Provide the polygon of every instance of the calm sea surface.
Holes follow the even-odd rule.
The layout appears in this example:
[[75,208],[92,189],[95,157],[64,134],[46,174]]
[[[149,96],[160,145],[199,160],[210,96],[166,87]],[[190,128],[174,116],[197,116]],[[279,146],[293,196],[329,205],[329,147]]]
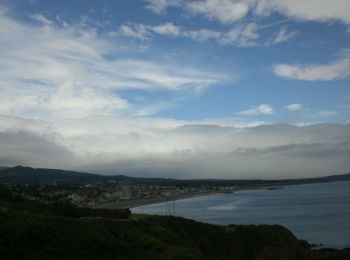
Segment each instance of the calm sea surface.
[[[218,194],[175,201],[175,215],[193,219],[204,222],[218,224],[280,224],[290,229],[298,238],[303,239],[329,247],[350,247],[350,181],[319,184],[311,184],[288,186],[278,190],[268,190],[264,189],[243,191],[232,194]],[[167,210],[165,204],[161,203],[135,208],[131,211],[135,213],[166,214]]]

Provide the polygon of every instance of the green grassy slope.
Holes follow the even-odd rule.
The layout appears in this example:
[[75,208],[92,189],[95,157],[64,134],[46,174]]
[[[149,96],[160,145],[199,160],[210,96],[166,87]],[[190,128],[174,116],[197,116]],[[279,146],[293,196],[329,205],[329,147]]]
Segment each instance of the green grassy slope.
[[[4,196],[0,198],[0,259],[7,259],[116,259],[236,259],[240,260],[251,259],[288,259],[292,260],[313,259],[350,259],[342,257],[349,251],[320,252],[312,252],[308,249],[306,244],[299,241],[286,228],[276,225],[250,225],[244,226],[240,225],[220,226],[202,223],[187,219],[169,216],[158,216],[136,215],[126,220],[129,211],[85,209],[63,204],[43,204],[39,202],[31,202]],[[334,258],[335,254],[339,258]]]

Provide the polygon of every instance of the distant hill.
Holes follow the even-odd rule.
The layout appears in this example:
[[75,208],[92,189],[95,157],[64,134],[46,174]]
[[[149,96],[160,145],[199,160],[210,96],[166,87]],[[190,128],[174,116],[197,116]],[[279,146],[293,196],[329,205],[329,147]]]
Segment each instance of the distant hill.
[[[0,183],[23,184],[32,184],[36,183],[38,184],[61,183],[68,183],[81,184],[103,182],[107,181],[111,179],[106,176],[96,174],[76,172],[72,171],[68,171],[56,169],[47,169],[39,168],[37,169],[29,167],[18,166],[10,168],[4,169],[0,171]],[[114,178],[118,178],[115,175]]]
[[326,176],[328,177],[315,178],[317,179],[322,179],[326,181],[339,181],[350,180],[350,173],[346,174],[338,175]]
[[137,183],[160,184],[175,184],[173,183],[179,181],[174,179],[154,178],[138,178],[130,177],[123,175],[103,175],[83,172],[60,170],[62,169],[55,169],[35,168],[20,166],[16,166],[14,167],[4,167],[0,168],[0,183],[19,184],[51,184],[55,183],[66,184],[91,184],[109,182],[122,182]]
[[161,178],[140,178],[130,177],[123,175],[103,175],[72,171],[68,171],[57,169],[33,168],[29,167],[17,166],[9,168],[3,167],[3,169],[0,168],[0,183],[19,184],[71,184],[91,184],[109,182],[122,182],[138,184],[160,185],[179,186],[212,186],[255,185],[283,185],[304,183],[323,182],[350,180],[350,174],[337,175],[315,178],[294,179],[284,180],[263,180],[259,179],[251,180],[233,180],[211,179],[190,179],[186,180]]

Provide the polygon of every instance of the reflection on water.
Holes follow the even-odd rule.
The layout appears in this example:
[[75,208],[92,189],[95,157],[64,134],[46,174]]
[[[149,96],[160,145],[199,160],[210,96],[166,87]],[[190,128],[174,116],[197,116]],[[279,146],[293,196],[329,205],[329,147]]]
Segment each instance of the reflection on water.
[[[218,194],[181,200],[176,201],[176,215],[205,222],[217,224],[280,224],[285,226],[291,230],[296,236],[314,243],[320,243],[330,247],[350,247],[350,181],[328,183],[287,186],[283,189],[273,190],[264,190],[266,189],[244,191],[232,194]],[[132,209],[136,213],[165,214],[166,205],[162,203]]]

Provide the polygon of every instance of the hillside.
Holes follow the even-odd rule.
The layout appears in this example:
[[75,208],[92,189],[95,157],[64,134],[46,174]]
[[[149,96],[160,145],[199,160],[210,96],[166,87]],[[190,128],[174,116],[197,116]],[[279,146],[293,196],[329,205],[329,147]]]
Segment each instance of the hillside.
[[18,166],[14,167],[0,169],[0,183],[19,184],[50,184],[54,183],[69,184],[84,184],[101,183],[111,181],[120,182],[120,181],[138,184],[180,186],[219,186],[252,185],[283,185],[303,183],[324,182],[347,180],[350,180],[350,173],[341,175],[337,175],[315,178],[292,179],[286,180],[262,180],[258,179],[252,180],[233,180],[211,179],[177,179],[155,178],[139,178],[122,175],[104,175],[80,172],[55,169],[33,168],[29,167]]
[[0,254],[2,259],[33,259],[37,260],[52,259],[163,259],[220,259],[224,260],[283,259],[289,260],[318,259],[330,260],[335,259],[349,259],[350,250],[312,250],[307,242],[297,240],[293,234],[284,227],[276,225],[238,225],[220,226],[202,223],[187,219],[169,216],[145,216],[141,215],[131,216],[129,211],[85,209],[66,204],[46,204],[38,202],[32,202],[13,197],[2,189],[0,203]]
[[81,184],[103,182],[110,180],[120,180],[119,176],[107,176],[95,174],[78,172],[72,171],[68,171],[56,169],[31,168],[31,167],[16,166],[16,167],[7,168],[0,171],[0,183],[25,184],[46,184],[55,182],[62,183],[68,183]]

